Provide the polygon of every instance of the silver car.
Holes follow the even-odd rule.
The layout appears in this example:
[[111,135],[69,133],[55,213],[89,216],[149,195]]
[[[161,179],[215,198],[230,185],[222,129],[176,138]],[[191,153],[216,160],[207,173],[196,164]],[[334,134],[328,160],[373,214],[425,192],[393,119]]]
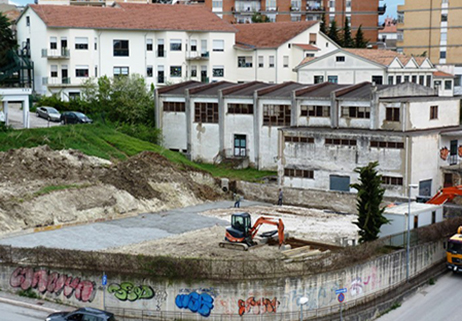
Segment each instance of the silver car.
[[55,108],[51,107],[41,106],[43,107],[37,107],[36,112],[37,117],[41,117],[48,120],[48,121],[52,121],[59,122],[60,120],[61,114]]

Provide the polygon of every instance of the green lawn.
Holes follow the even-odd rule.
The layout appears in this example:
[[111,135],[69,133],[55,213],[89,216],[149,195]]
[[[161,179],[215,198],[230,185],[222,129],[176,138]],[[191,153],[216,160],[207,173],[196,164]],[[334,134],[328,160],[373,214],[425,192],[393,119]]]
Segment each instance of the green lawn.
[[170,161],[192,167],[209,172],[216,177],[227,177],[233,179],[238,179],[252,181],[257,181],[266,176],[275,175],[275,172],[262,171],[258,171],[254,169],[236,170],[228,168],[224,166],[216,166],[208,164],[198,164],[190,161],[180,153],[173,152],[151,143],[137,139],[119,132],[111,127],[101,124],[96,124],[90,125],[87,124],[83,125],[60,126],[45,128],[28,129],[0,132],[0,151],[4,151],[26,147],[28,148],[43,145],[47,145],[54,150],[67,149],[77,149],[90,156],[95,156],[110,160],[118,159],[123,160],[144,151],[152,151],[160,154],[169,159]]

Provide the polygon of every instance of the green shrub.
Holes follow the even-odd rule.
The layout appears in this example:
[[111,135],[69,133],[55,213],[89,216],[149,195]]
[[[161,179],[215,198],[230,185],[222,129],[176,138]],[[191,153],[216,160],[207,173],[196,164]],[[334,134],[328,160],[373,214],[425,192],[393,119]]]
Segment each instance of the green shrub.
[[161,139],[162,135],[160,130],[150,126],[143,124],[138,124],[118,123],[116,126],[116,130],[130,136],[146,141],[150,142],[154,144],[160,144]]
[[31,298],[36,299],[41,297],[34,291],[30,288],[26,290],[20,290],[18,293],[19,296]]

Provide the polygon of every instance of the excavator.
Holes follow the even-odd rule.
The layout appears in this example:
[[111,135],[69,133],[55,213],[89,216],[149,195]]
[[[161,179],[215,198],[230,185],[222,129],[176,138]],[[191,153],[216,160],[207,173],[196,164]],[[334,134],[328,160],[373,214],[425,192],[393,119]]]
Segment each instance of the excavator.
[[275,219],[263,216],[259,217],[253,226],[251,226],[251,215],[248,213],[236,213],[231,215],[231,226],[226,229],[225,240],[219,243],[220,247],[247,251],[249,248],[258,244],[255,240],[255,238],[260,227],[264,224],[276,225],[277,230],[266,232],[259,235],[258,236],[264,239],[268,239],[272,237],[277,233],[278,235],[279,247],[284,243],[284,225],[281,219]]
[[440,205],[452,200],[457,196],[462,196],[462,185],[456,185],[458,186],[447,187],[440,189],[431,199],[426,202],[427,204],[431,204]]

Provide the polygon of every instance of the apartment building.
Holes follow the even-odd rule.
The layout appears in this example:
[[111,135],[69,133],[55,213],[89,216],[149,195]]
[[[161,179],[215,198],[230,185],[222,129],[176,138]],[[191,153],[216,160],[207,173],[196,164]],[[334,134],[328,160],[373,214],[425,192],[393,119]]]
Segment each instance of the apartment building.
[[462,140],[460,136],[460,97],[438,96],[435,89],[409,82],[395,85],[376,85],[366,82],[355,85],[341,85],[326,82],[314,85],[287,82],[280,84],[257,82],[238,84],[227,82],[204,84],[196,82],[187,82],[157,89],[156,98],[158,128],[162,129],[165,146],[170,149],[184,152],[190,159],[208,162],[220,162],[225,159],[231,159],[242,167],[251,166],[261,169],[280,169],[280,180],[284,186],[299,188],[353,192],[349,185],[358,181],[358,176],[353,169],[378,160],[387,196],[406,196],[408,184],[412,183],[420,185],[419,195],[432,195],[447,180],[453,179],[450,170],[462,162]]
[[259,13],[268,17],[271,22],[292,21],[304,21],[321,20],[324,14],[327,23],[335,19],[338,27],[343,28],[346,16],[349,18],[353,35],[360,25],[364,32],[365,38],[375,43],[378,37],[378,31],[380,27],[378,23],[378,16],[384,14],[386,9],[386,5],[379,5],[379,0],[370,0],[366,1],[362,0],[205,0],[205,5],[223,19],[232,23],[252,23],[252,17],[255,13]]
[[462,70],[462,39],[460,30],[462,18],[462,0],[443,0],[433,1],[411,0],[405,0],[404,5],[398,6],[398,32],[397,51],[412,55],[426,55],[435,65],[439,65],[445,71],[455,74],[455,84],[458,88],[461,84]]

